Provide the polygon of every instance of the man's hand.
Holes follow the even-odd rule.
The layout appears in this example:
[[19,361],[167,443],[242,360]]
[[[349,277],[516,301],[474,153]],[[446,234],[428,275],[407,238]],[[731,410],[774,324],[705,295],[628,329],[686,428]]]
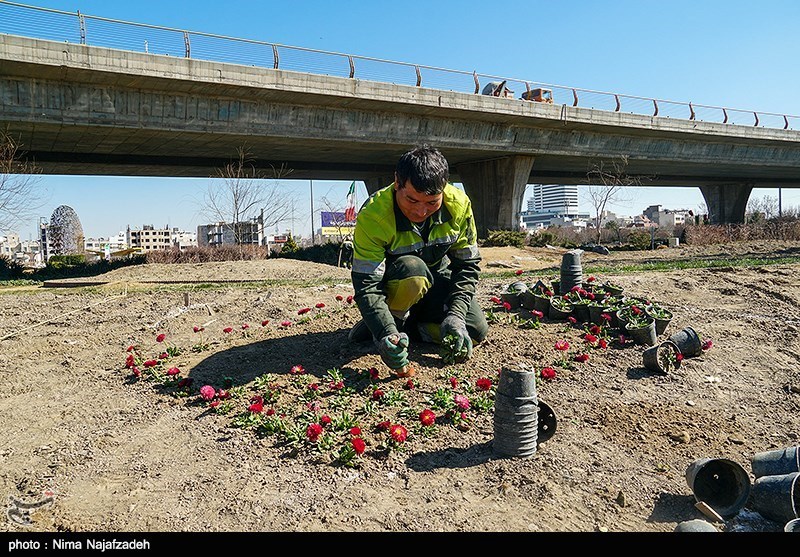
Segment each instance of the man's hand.
[[394,370],[402,368],[408,364],[408,352],[409,340],[406,333],[395,333],[383,337],[376,342],[379,353],[383,361],[389,368]]
[[449,314],[442,322],[440,326],[440,332],[442,341],[449,336],[454,337],[453,355],[458,355],[463,354],[463,359],[467,359],[471,357],[472,353],[472,341],[468,333],[464,319],[458,315],[454,314]]

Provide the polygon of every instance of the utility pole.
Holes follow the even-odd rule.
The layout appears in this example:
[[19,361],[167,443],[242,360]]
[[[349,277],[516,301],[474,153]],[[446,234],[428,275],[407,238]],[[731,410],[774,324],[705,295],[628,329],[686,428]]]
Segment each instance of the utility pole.
[[311,217],[311,235],[312,245],[316,244],[315,243],[314,224],[314,217],[313,194],[313,180],[310,180],[310,195]]

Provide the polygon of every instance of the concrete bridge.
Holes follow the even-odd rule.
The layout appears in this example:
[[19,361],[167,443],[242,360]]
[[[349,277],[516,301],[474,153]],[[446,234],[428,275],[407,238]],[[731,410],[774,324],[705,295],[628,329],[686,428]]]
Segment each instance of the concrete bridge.
[[753,187],[800,187],[800,131],[715,123],[491,97],[483,95],[141,53],[0,34],[0,125],[17,139],[47,174],[209,177],[235,157],[237,148],[245,146],[260,168],[291,168],[291,179],[364,180],[370,193],[391,182],[397,157],[416,143],[427,142],[441,149],[450,162],[453,181],[462,183],[472,200],[481,236],[489,229],[516,228],[526,183],[586,184],[589,166],[628,157],[627,175],[641,177],[643,186],[697,186],[702,190],[712,223],[742,222],[747,201]]

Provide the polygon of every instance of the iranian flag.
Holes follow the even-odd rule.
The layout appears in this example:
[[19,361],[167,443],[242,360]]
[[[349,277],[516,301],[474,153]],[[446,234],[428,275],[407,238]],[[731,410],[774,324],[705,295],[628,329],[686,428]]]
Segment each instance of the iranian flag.
[[351,222],[356,220],[355,199],[355,181],[353,181],[350,186],[347,196],[347,205],[345,211],[345,222]]

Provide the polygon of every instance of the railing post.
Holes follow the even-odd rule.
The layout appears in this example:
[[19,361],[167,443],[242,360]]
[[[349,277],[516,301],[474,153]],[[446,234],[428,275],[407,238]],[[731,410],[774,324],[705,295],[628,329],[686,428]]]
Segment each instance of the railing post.
[[274,63],[273,65],[274,69],[278,69],[279,67],[279,54],[276,45],[272,45],[273,55],[274,59]]
[[85,19],[83,15],[78,9],[77,13],[79,22],[80,44],[86,44],[86,38]]
[[415,65],[416,77],[416,85],[417,87],[421,86],[422,79],[420,69],[418,65]]
[[724,117],[723,124],[727,123],[728,121],[728,116],[727,111],[724,107],[722,108]]
[[577,107],[578,105],[578,96],[576,91],[573,87],[572,91],[574,100],[573,103],[573,107]]
[[783,116],[785,124],[783,130],[784,128],[784,130],[789,128],[789,123],[788,119],[786,115]]
[[348,59],[350,68],[350,72],[349,76],[351,79],[354,78],[355,71],[354,60],[353,60],[352,56],[348,55]]
[[182,32],[184,36],[185,50],[185,57],[187,58],[191,58],[191,50],[189,34],[187,31]]
[[689,101],[690,116],[689,120],[695,120],[695,114],[692,103],[690,102]]
[[759,120],[757,112],[753,112],[755,119],[754,127],[757,127],[759,124]]
[[476,71],[473,71],[473,77],[475,86],[474,93],[474,94],[478,94],[480,89],[480,84]]
[[619,112],[621,107],[621,105],[619,97],[616,93],[614,96],[615,97],[616,105],[615,112]]
[[654,111],[653,115],[654,117],[658,115],[659,110],[657,102],[654,98],[653,101],[654,107]]

